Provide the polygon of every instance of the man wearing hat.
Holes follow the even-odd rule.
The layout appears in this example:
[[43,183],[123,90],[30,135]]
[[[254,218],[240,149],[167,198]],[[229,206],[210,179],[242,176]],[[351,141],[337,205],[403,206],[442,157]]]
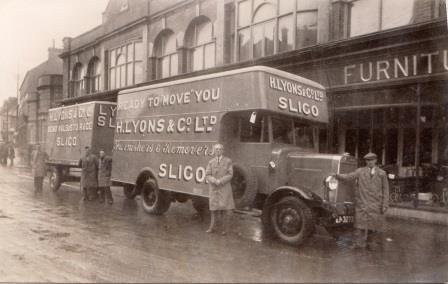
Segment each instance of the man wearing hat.
[[377,155],[373,153],[368,153],[363,157],[366,162],[366,166],[362,167],[351,173],[345,174],[337,174],[334,178],[341,180],[356,180],[358,186],[355,192],[355,221],[354,225],[355,229],[352,248],[375,248],[380,242],[379,232],[383,231],[384,218],[384,214],[388,208],[389,194],[389,187],[386,172],[382,170],[376,165],[377,161]]

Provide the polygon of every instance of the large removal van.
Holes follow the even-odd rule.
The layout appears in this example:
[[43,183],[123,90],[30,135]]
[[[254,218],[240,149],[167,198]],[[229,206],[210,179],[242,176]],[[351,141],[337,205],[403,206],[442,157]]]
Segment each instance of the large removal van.
[[191,198],[196,209],[200,208],[201,200],[207,200],[209,188],[205,178],[206,165],[213,156],[213,144],[220,143],[225,146],[225,154],[233,160],[234,174],[231,183],[237,207],[254,207],[262,209],[262,219],[265,229],[285,242],[292,244],[300,244],[313,233],[317,223],[331,230],[353,222],[353,184],[335,180],[330,174],[350,172],[356,168],[357,162],[354,157],[343,155],[319,154],[317,150],[318,134],[317,129],[328,123],[327,99],[324,87],[312,81],[289,73],[266,67],[251,67],[120,91],[117,101],[116,131],[114,142],[112,179],[121,183],[135,186],[135,192],[140,192],[143,208],[150,214],[163,214],[173,201],[184,202]]
[[49,109],[47,136],[45,145],[49,158],[48,164],[51,170],[50,181],[50,187],[53,191],[57,191],[62,183],[70,178],[70,168],[77,168],[81,157],[84,153],[84,149],[87,145],[91,148],[93,153],[98,154],[99,150],[103,149],[107,154],[112,155],[113,142],[115,127],[116,103],[108,102],[98,102],[94,101],[85,103]]

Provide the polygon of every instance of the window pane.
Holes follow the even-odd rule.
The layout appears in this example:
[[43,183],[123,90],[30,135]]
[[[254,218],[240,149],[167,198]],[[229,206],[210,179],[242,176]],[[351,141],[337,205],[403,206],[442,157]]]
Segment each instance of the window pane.
[[[297,9],[298,11],[309,10],[317,10],[318,8],[318,1],[316,0],[297,0]],[[292,0],[291,2],[293,2]]]
[[257,115],[255,123],[250,123],[250,115],[246,115],[240,119],[241,124],[240,139],[241,142],[254,142],[252,143],[268,142],[268,135],[267,128],[266,117],[262,115]]
[[110,61],[111,67],[114,67],[116,62],[116,51],[114,50],[112,50],[110,54]]
[[205,46],[205,63],[204,61],[205,67],[203,68],[210,68],[215,66],[215,44],[213,43]]
[[369,151],[369,147],[371,143],[369,129],[359,129],[358,132],[358,157],[360,158],[365,156]]
[[171,60],[170,58],[171,72],[171,76],[177,75],[178,73],[178,55],[176,54],[170,56]]
[[261,6],[260,7],[255,13],[254,18],[254,23],[258,23],[272,18],[276,16],[276,13],[275,8],[273,5],[269,4],[265,4]]
[[176,46],[176,38],[173,33],[170,35],[165,37],[165,44],[163,54],[164,55],[176,52],[177,47]]
[[135,62],[134,66],[135,68],[135,84],[142,83],[143,81],[143,77],[142,62]]
[[253,57],[255,58],[262,57],[263,55],[263,47],[264,31],[262,23],[253,27],[253,40],[254,44],[253,49]]
[[401,26],[409,24],[413,15],[413,11],[414,1],[404,0],[383,0],[382,7],[383,12],[382,17],[382,30]]
[[385,139],[386,139],[385,149],[386,157],[385,165],[395,164],[397,163],[398,143],[398,129],[396,128],[390,128],[392,129],[387,129],[386,135]]
[[117,60],[117,64],[116,62],[117,65],[121,65],[125,64],[125,57],[122,55],[120,55]]
[[250,1],[243,1],[245,2],[240,2],[238,8],[238,26],[241,27],[245,26],[250,24],[251,16],[251,5]]
[[249,59],[250,57],[250,50],[251,46],[250,45],[250,30],[248,29],[244,29],[239,31],[238,35],[239,51],[238,49],[239,57],[239,61],[243,61]]
[[169,56],[166,56],[161,59],[161,77],[164,78],[168,77],[170,76],[169,67],[170,62],[169,61]]
[[212,26],[211,22],[207,21],[197,25],[197,38],[196,45],[198,45],[210,42],[212,39]]
[[265,52],[264,56],[270,55],[274,54],[274,50],[275,30],[275,21],[270,21],[272,22],[269,22],[264,25],[265,43]]
[[379,30],[379,7],[380,9],[379,2],[381,0],[359,0],[352,3],[351,13],[351,17],[350,36],[355,36],[364,34],[374,32]]
[[116,84],[115,86],[116,79],[115,76],[115,68],[113,68],[112,70],[111,68],[110,75],[110,89],[115,89]]
[[133,44],[128,44],[127,47],[127,62],[132,62],[133,60],[133,55],[134,51],[133,48]]
[[313,142],[313,130],[312,126],[306,124],[302,124],[297,122],[296,121],[294,125],[296,138],[296,146],[304,148],[313,148],[314,143]]
[[143,46],[142,42],[136,42],[135,45],[135,60],[138,61],[144,60],[143,59]]
[[[290,0],[279,0],[279,11],[280,15],[283,14],[291,12],[293,12],[295,8],[295,4],[294,1]],[[307,1],[310,2],[317,2],[315,1]]]
[[297,48],[305,47],[308,46],[313,45],[317,43],[317,12],[304,12],[297,15],[297,25],[296,32]]
[[431,163],[432,159],[432,129],[430,128],[426,128],[421,131],[420,136],[420,140],[421,144],[420,149],[420,163]]
[[290,15],[289,16],[283,17],[279,19],[279,30],[278,35],[279,45],[278,47],[280,52],[291,50],[292,50],[293,46],[293,28],[292,30],[293,24],[293,17],[294,16]]
[[133,64],[131,63],[129,64],[127,64],[127,84],[125,85],[129,86],[133,85]]
[[203,46],[202,46],[194,49],[192,55],[193,71],[202,70],[203,68]]
[[403,143],[403,166],[414,166],[415,164],[415,154],[416,136],[416,132],[415,128],[406,128],[405,130],[404,128]]
[[285,144],[293,144],[293,140],[294,130],[291,125],[293,125],[291,120],[284,119],[272,118],[272,122],[273,140],[274,143]]
[[120,73],[120,87],[122,87],[126,86],[126,69],[124,64],[123,66],[119,67]]

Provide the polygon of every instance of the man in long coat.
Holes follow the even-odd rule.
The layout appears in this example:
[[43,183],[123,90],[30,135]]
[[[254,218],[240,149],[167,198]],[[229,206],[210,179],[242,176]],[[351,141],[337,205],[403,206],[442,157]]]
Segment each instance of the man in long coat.
[[230,182],[233,175],[232,160],[223,156],[224,148],[222,144],[216,144],[214,147],[214,151],[215,157],[210,160],[206,168],[206,179],[209,184],[209,205],[211,213],[211,223],[207,232],[212,234],[216,229],[216,224],[220,218],[221,220],[222,230],[221,234],[225,235],[228,228],[228,215],[235,207],[232,190]]
[[356,180],[358,185],[355,194],[355,223],[354,242],[351,248],[364,248],[368,246],[373,249],[380,241],[379,233],[383,231],[384,219],[384,214],[388,208],[389,204],[389,186],[386,173],[376,165],[377,159],[377,155],[373,153],[369,153],[364,156],[367,165],[358,169],[351,173],[334,175],[338,179]]
[[46,161],[48,160],[48,156],[46,152],[42,151],[39,144],[36,144],[36,147],[32,154],[32,158],[31,162],[32,168],[32,172],[34,179],[34,187],[36,192],[42,192],[43,188],[43,181],[47,171]]
[[100,157],[98,163],[98,186],[100,194],[100,202],[103,203],[107,199],[108,204],[113,204],[113,199],[110,187],[111,185],[111,177],[112,163],[112,159],[110,156],[106,156],[104,151],[100,149],[99,155]]
[[81,174],[81,184],[83,191],[83,200],[91,200],[95,198],[97,194],[98,182],[98,158],[93,154],[92,154],[90,149],[87,145],[85,148],[85,155],[81,158],[79,162],[79,166],[82,169]]

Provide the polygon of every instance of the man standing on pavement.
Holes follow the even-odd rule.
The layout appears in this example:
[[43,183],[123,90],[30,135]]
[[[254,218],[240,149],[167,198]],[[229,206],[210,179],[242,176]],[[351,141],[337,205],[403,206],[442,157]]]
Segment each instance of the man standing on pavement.
[[214,153],[215,157],[209,161],[206,170],[206,179],[209,184],[209,205],[211,213],[211,223],[207,233],[213,233],[216,229],[216,224],[220,218],[222,229],[222,235],[226,234],[228,227],[228,215],[235,207],[232,190],[230,182],[233,175],[232,160],[223,156],[224,148],[222,144],[216,144],[214,147]]
[[32,154],[32,158],[31,162],[32,168],[32,172],[34,179],[34,184],[35,192],[42,192],[43,188],[43,181],[45,176],[47,172],[47,168],[46,163],[47,162],[49,157],[48,156],[46,152],[42,151],[39,144],[36,144],[36,147]]
[[97,194],[98,182],[98,158],[93,154],[92,154],[90,149],[87,145],[85,148],[85,155],[80,159],[79,163],[79,167],[82,169],[81,174],[81,184],[83,192],[83,200],[91,200],[95,198]]
[[100,149],[99,156],[100,156],[98,166],[98,184],[100,195],[100,203],[104,203],[106,198],[108,204],[113,204],[113,199],[110,187],[111,183],[112,158],[110,156],[106,156],[104,151]]
[[353,243],[351,248],[367,248],[374,249],[381,241],[380,232],[383,231],[384,219],[384,214],[388,208],[389,194],[389,187],[386,173],[377,166],[377,155],[373,153],[369,153],[364,156],[367,165],[351,173],[345,174],[336,174],[335,178],[341,180],[356,180],[358,185],[355,194],[355,221],[354,225],[355,229]]
[[8,157],[10,160],[10,166],[13,166],[14,164],[15,152],[13,143],[9,143],[8,146]]

